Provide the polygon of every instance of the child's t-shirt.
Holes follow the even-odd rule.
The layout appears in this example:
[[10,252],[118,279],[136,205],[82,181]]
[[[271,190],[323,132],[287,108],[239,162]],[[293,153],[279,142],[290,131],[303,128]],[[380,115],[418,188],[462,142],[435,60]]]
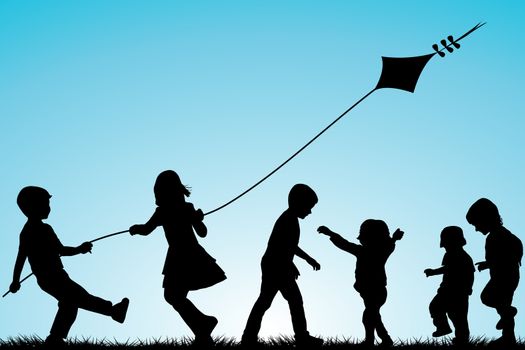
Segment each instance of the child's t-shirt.
[[445,252],[442,263],[444,270],[442,282],[439,289],[443,292],[452,292],[464,295],[464,294],[471,295],[475,269],[473,263],[472,259],[467,252],[462,249],[456,252]]
[[491,278],[504,281],[519,281],[519,269],[521,265],[521,261],[523,254],[523,246],[521,240],[504,227],[502,226],[488,235],[486,239],[485,248],[485,259],[489,267]]
[[359,293],[365,293],[376,290],[380,288],[384,288],[387,284],[387,278],[385,269],[385,265],[389,257],[395,249],[395,242],[390,238],[381,245],[370,247],[366,247],[362,245],[349,242],[338,234],[333,234],[331,240],[337,247],[350,253],[356,256],[355,282],[354,287]]
[[289,210],[285,210],[277,220],[270,236],[267,248],[261,262],[263,274],[267,275],[269,274],[284,278],[294,278],[298,271],[293,263],[293,259],[297,249],[300,235],[300,228],[298,218],[292,214]]
[[19,250],[24,253],[28,258],[29,263],[33,272],[37,278],[51,275],[62,270],[63,266],[60,257],[60,252],[63,246],[51,226],[40,221],[28,221],[24,226],[20,235],[20,243]]

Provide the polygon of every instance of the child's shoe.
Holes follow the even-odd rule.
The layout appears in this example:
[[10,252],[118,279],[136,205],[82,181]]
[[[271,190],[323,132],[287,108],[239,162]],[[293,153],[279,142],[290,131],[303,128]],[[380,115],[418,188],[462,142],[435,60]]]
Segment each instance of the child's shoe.
[[55,349],[61,349],[66,347],[66,343],[64,339],[57,336],[51,335],[49,335],[45,340],[43,344],[44,348]]
[[296,346],[313,347],[320,346],[324,343],[323,339],[316,337],[309,335],[311,334],[305,334],[307,335],[295,336]]
[[469,343],[469,338],[461,337],[456,337],[452,339],[452,343],[454,346],[458,346],[462,347],[468,345]]
[[374,347],[375,339],[373,338],[365,338],[359,345],[359,347],[364,348],[370,348]]
[[441,328],[442,327],[438,328],[432,334],[433,337],[440,337],[452,333],[452,331],[450,327],[445,327]]
[[389,336],[385,336],[387,337],[382,337],[381,340],[382,340],[381,345],[383,347],[392,347],[394,343],[391,337]]
[[112,319],[122,324],[125,320],[129,304],[129,299],[127,298],[123,298],[122,301],[112,306],[112,313],[111,315]]
[[191,346],[197,349],[210,348],[214,345],[214,342],[211,336],[207,335],[209,336],[196,336],[194,341]]
[[510,335],[505,335],[499,338],[494,340],[489,343],[489,347],[495,349],[506,348],[514,346],[517,344],[516,338],[514,334]]

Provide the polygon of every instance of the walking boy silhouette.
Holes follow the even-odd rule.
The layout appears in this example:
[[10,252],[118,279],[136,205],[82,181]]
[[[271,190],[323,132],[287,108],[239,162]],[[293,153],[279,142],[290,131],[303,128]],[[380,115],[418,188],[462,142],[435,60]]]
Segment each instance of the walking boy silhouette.
[[204,249],[197,240],[195,232],[201,237],[207,237],[207,228],[203,222],[203,212],[194,208],[193,204],[185,201],[185,197],[191,194],[187,187],[183,185],[177,173],[172,170],[166,170],[158,175],[154,187],[154,193],[157,207],[151,218],[144,224],[130,226],[130,235],[148,235],[159,226],[162,226],[169,246],[163,270],[164,279],[163,284],[165,300],[176,310],[195,335],[195,345],[208,345],[212,343],[211,333],[219,321],[215,317],[206,315],[199,310],[187,297],[189,291],[196,290],[209,287],[226,279],[224,272],[210,255]]
[[516,340],[514,331],[515,323],[514,318],[518,311],[516,307],[512,306],[513,295],[519,283],[520,276],[519,271],[523,254],[523,246],[521,240],[504,227],[497,206],[487,198],[481,198],[473,204],[467,212],[466,219],[476,230],[487,236],[485,246],[485,261],[476,263],[479,271],[489,269],[490,279],[481,294],[481,300],[485,305],[496,309],[500,317],[495,329],[502,330],[502,336],[495,342],[505,344],[515,344]]
[[376,332],[382,341],[382,345],[389,346],[393,345],[393,341],[387,331],[382,321],[380,313],[380,309],[387,299],[387,279],[385,269],[385,265],[388,258],[395,249],[395,242],[403,237],[404,233],[398,228],[391,237],[387,226],[385,222],[381,220],[368,219],[363,222],[360,228],[360,232],[357,238],[361,244],[355,244],[348,241],[325,226],[320,226],[317,232],[327,235],[335,246],[357,257],[355,273],[355,282],[354,286],[355,290],[359,292],[363,300],[365,307],[362,318],[362,320],[365,330],[365,338],[363,345],[370,346],[374,345],[374,333]]
[[295,184],[290,191],[288,198],[288,207],[276,221],[269,239],[268,245],[261,261],[262,278],[260,294],[251,311],[242,338],[242,344],[248,346],[256,344],[264,313],[269,309],[276,295],[279,291],[289,304],[296,344],[302,346],[314,346],[323,344],[322,339],[311,336],[307,330],[307,326],[301,293],[296,281],[300,273],[293,262],[293,257],[297,256],[305,260],[316,270],[320,269],[319,263],[305,252],[298,246],[300,235],[299,219],[303,219],[310,214],[312,209],[318,200],[317,196],[311,188],[303,184]]
[[129,303],[126,297],[121,302],[114,305],[109,301],[89,294],[85,289],[69,278],[62,265],[60,256],[69,256],[91,252],[93,243],[85,242],[77,247],[63,246],[50,225],[43,223],[42,220],[47,219],[50,212],[50,201],[51,195],[42,187],[28,186],[21,190],[17,199],[17,203],[22,212],[28,219],[21,232],[19,248],[14,269],[13,280],[10,286],[10,292],[15,293],[20,289],[20,277],[24,264],[27,259],[41,289],[58,300],[58,310],[49,334],[45,342],[50,345],[60,346],[64,344],[69,331],[76,318],[79,308],[112,317],[116,322],[124,323]]
[[442,266],[436,269],[428,268],[423,271],[427,277],[439,275],[443,275],[442,282],[436,294],[429,306],[429,311],[436,329],[432,335],[438,337],[452,333],[447,317],[448,316],[454,325],[455,331],[454,345],[468,344],[470,334],[467,315],[468,315],[469,297],[472,293],[472,287],[474,279],[474,267],[472,259],[469,255],[463,248],[466,243],[464,238],[462,228],[455,226],[448,226],[443,229],[441,233],[440,246],[446,250],[442,262]]

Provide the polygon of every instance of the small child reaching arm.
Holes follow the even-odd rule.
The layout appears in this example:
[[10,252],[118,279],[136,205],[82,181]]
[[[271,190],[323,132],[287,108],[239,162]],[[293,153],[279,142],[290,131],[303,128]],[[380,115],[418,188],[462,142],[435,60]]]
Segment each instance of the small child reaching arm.
[[365,336],[364,345],[374,345],[374,333],[376,332],[381,339],[383,345],[392,345],[393,341],[389,335],[382,321],[380,313],[380,309],[387,299],[387,289],[386,291],[387,279],[385,269],[385,265],[388,258],[394,250],[396,241],[402,239],[404,232],[397,228],[391,238],[385,221],[369,219],[363,222],[360,228],[359,236],[357,237],[361,244],[351,243],[325,226],[320,226],[317,232],[327,235],[335,246],[357,257],[355,273],[355,282],[354,287],[356,291],[360,293],[365,306],[362,319],[365,330]]

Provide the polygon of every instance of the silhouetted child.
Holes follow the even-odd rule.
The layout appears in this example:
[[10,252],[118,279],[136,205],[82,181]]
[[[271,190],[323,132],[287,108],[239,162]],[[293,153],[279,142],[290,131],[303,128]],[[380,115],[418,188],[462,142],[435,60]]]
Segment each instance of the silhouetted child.
[[487,236],[485,246],[485,261],[477,263],[479,272],[489,268],[490,279],[481,294],[481,300],[485,305],[496,309],[501,318],[495,327],[502,331],[502,337],[497,340],[498,343],[515,344],[516,340],[514,331],[515,323],[514,318],[518,310],[512,306],[513,295],[519,283],[520,276],[519,271],[523,254],[523,248],[521,240],[504,227],[498,210],[495,204],[486,198],[481,198],[470,207],[466,216],[467,221],[474,226],[476,230]]
[[169,246],[163,270],[164,279],[163,284],[165,300],[178,312],[184,321],[195,335],[195,344],[207,344],[212,342],[211,334],[218,322],[215,317],[203,314],[187,297],[189,291],[210,287],[226,279],[224,272],[198,242],[196,237],[195,232],[201,237],[207,237],[207,228],[203,222],[203,212],[194,208],[193,204],[185,201],[185,197],[191,194],[187,187],[183,185],[177,173],[170,169],[159,174],[154,185],[154,193],[157,207],[151,218],[144,225],[132,225],[129,230],[132,235],[148,235],[159,226],[162,226]]
[[365,339],[363,344],[370,346],[374,344],[374,333],[376,332],[381,339],[383,345],[390,346],[394,344],[392,340],[383,324],[380,313],[380,309],[387,299],[387,279],[385,269],[385,265],[388,258],[395,249],[395,242],[403,237],[403,233],[399,228],[395,231],[392,237],[390,237],[389,229],[384,221],[369,219],[362,223],[359,234],[357,238],[361,244],[355,244],[348,241],[325,226],[320,226],[317,232],[327,235],[335,246],[357,257],[355,273],[355,281],[354,288],[361,296],[364,302],[365,308],[363,313],[362,320],[365,330]]
[[472,293],[472,287],[474,279],[474,267],[472,259],[469,255],[462,247],[466,244],[461,227],[450,226],[443,229],[441,233],[440,246],[446,250],[444,255],[441,267],[436,269],[430,268],[423,270],[427,277],[438,275],[443,275],[442,282],[435,296],[428,307],[436,329],[432,335],[438,337],[452,333],[447,317],[448,316],[454,325],[455,331],[454,344],[464,344],[468,343],[470,335],[467,314],[468,316],[469,297]]
[[309,345],[313,346],[323,344],[322,339],[311,336],[307,330],[307,326],[301,293],[296,282],[299,272],[293,262],[293,257],[297,256],[305,260],[316,270],[320,269],[319,263],[305,252],[298,246],[300,234],[299,218],[303,219],[310,214],[312,209],[318,200],[317,196],[311,188],[303,184],[295,184],[288,194],[288,207],[276,221],[269,239],[268,245],[261,261],[262,278],[260,294],[251,311],[242,338],[242,344],[248,346],[256,344],[263,317],[265,313],[270,307],[277,293],[279,291],[289,304],[296,344],[303,346]]
[[21,232],[19,248],[13,275],[13,281],[10,286],[10,292],[15,293],[20,289],[20,276],[27,259],[41,289],[58,300],[58,310],[49,334],[46,340],[46,344],[57,346],[63,345],[70,329],[76,318],[79,308],[112,317],[115,321],[123,323],[125,319],[129,302],[127,298],[114,305],[109,301],[91,295],[82,287],[70,279],[63,267],[60,256],[69,256],[91,252],[93,243],[86,242],[77,247],[63,246],[50,225],[43,223],[42,220],[47,219],[50,212],[50,200],[51,196],[44,188],[29,186],[21,190],[17,199],[17,203],[22,212],[28,219]]

